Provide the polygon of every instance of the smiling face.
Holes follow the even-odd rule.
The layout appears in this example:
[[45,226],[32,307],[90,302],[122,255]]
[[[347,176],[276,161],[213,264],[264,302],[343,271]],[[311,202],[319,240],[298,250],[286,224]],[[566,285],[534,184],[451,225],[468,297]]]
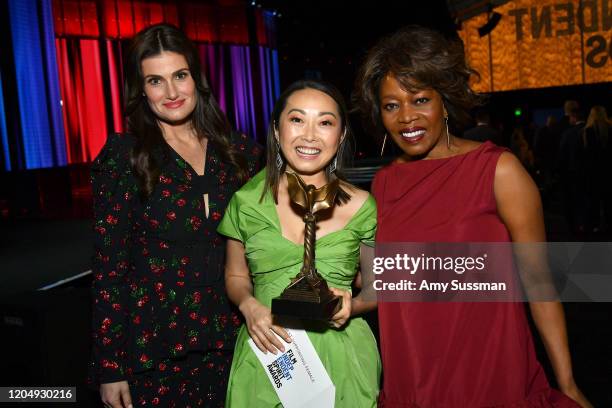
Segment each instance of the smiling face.
[[446,153],[446,130],[444,120],[446,115],[440,94],[432,89],[426,89],[413,92],[404,89],[394,75],[388,73],[380,83],[379,95],[381,118],[387,132],[404,153],[404,158],[409,161],[418,158],[428,158],[443,157]]
[[142,60],[141,65],[144,82],[144,92],[152,111],[160,120],[169,124],[175,124],[183,122],[190,117],[195,108],[197,100],[196,95],[196,86],[184,56],[177,53],[164,51],[159,54]]
[[287,164],[287,169],[296,173],[301,176],[320,177],[325,175],[325,169],[334,157],[342,140],[343,127],[338,107],[334,99],[325,93],[314,89],[303,89],[294,92],[287,99],[287,103],[279,118],[276,136]]

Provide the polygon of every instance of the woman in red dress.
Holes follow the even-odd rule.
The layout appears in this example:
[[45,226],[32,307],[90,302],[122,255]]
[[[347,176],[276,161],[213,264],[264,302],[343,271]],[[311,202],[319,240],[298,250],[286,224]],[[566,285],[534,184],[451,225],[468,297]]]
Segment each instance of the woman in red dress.
[[[489,142],[479,143],[454,137],[448,130],[466,118],[468,110],[479,102],[479,97],[469,87],[468,80],[474,72],[467,66],[461,43],[447,39],[437,32],[411,25],[384,39],[369,52],[358,77],[356,99],[360,109],[376,133],[393,140],[402,153],[393,163],[379,171],[373,183],[373,191],[378,207],[377,242],[543,242],[545,238],[542,209],[538,189],[515,155]],[[563,310],[560,302],[529,302],[530,310],[551,361],[561,393],[550,388],[542,368],[537,361],[523,303],[382,303],[378,304],[384,379],[381,403],[386,407],[560,407],[591,406],[577,386],[573,378]]]

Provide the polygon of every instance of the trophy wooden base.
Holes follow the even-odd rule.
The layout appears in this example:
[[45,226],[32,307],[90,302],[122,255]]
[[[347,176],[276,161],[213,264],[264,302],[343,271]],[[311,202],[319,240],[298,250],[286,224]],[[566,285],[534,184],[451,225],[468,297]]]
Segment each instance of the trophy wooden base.
[[313,283],[309,282],[306,276],[301,276],[285,289],[279,297],[272,299],[272,315],[291,317],[310,320],[314,320],[329,321],[334,314],[342,308],[341,297],[333,295],[327,286],[326,282],[321,279]]

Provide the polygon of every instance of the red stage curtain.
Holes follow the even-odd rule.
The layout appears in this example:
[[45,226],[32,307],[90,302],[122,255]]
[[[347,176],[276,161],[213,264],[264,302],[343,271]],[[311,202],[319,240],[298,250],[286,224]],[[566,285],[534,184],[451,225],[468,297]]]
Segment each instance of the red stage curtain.
[[150,25],[162,22],[167,22],[181,27],[193,41],[216,43],[248,44],[248,32],[245,2],[237,0],[211,1],[203,3],[198,1],[179,1],[105,0],[53,0],[56,36],[102,37],[116,39],[130,38],[137,32]]
[[56,39],[57,59],[60,66],[60,79],[64,120],[66,135],[67,159],[69,163],[79,163],[91,161],[97,154],[105,142],[108,131],[106,120],[106,113],[103,78],[101,67],[99,41],[89,39],[72,39],[61,38]]
[[[126,40],[145,27],[160,22],[167,22],[181,27],[192,41],[211,44],[201,50],[205,69],[222,106],[226,108],[226,96],[224,86],[223,50],[216,47],[220,44],[245,45],[249,44],[246,3],[242,0],[218,0],[209,2],[168,0],[53,0],[53,11],[62,100],[68,163],[90,162],[95,157],[105,142],[108,132],[125,132],[122,105],[122,52]],[[256,10],[259,45],[269,46],[274,37],[266,32],[264,18]],[[210,66],[213,60],[216,66]]]
[[112,40],[106,40],[106,47],[109,72],[109,88],[111,102],[113,123],[114,131],[120,133],[124,131],[122,103],[121,104],[122,96],[121,90],[122,74],[122,56],[120,43]]

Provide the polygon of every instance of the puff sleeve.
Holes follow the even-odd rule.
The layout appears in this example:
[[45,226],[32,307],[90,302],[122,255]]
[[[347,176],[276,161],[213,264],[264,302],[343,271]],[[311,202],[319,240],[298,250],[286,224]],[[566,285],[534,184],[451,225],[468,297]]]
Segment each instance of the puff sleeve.
[[[264,156],[262,147],[255,141],[244,134],[236,132],[232,132],[232,142],[237,151],[244,155],[247,161],[248,173],[250,178],[254,177],[260,170]],[[244,242],[246,238],[240,228],[239,217],[239,210],[241,199],[240,194],[234,194],[226,208],[224,216],[217,229],[217,232],[224,236]]]
[[364,244],[370,246],[374,246],[377,224],[377,211],[376,202],[373,196],[369,195],[364,205],[367,206],[364,210],[364,215],[363,222],[359,224],[358,230],[360,237],[360,241]]
[[239,241],[244,242],[244,238],[242,233],[239,227],[239,222],[238,218],[239,212],[239,194],[234,194],[227,207],[223,218],[218,226],[217,231],[220,234]]

